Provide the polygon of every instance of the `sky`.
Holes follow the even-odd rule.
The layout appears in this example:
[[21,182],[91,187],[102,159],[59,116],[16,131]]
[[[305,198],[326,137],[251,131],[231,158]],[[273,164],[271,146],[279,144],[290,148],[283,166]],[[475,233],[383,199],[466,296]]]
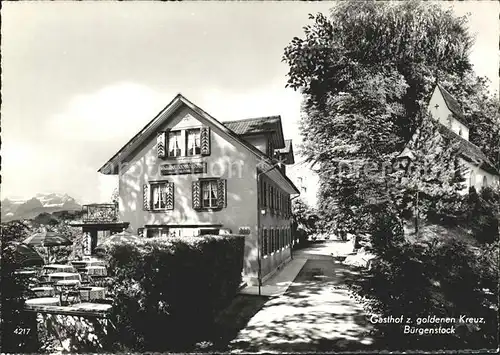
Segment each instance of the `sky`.
[[[302,36],[309,13],[327,12],[334,3],[320,2],[90,2],[3,2],[2,7],[2,138],[2,198],[29,198],[40,192],[67,193],[81,203],[108,202],[117,182],[116,177],[103,176],[96,171],[156,115],[179,92],[220,121],[281,114],[285,136],[298,144],[301,95],[285,87],[288,67],[282,60],[283,50],[294,36]],[[470,12],[470,30],[478,36],[470,58],[478,75],[490,77],[494,91],[498,89],[498,20],[499,2],[471,2],[444,2],[442,6],[452,6],[459,16]]]

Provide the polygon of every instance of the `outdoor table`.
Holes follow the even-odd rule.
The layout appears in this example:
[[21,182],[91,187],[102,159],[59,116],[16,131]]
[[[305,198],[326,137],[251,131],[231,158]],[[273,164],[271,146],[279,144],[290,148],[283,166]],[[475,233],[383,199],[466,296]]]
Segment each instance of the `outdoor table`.
[[55,292],[55,290],[53,287],[47,286],[42,286],[40,287],[35,287],[31,288],[31,292],[32,290],[37,296],[38,297],[50,297],[54,296]]
[[53,306],[60,305],[60,299],[57,297],[43,297],[41,298],[37,298],[26,300],[25,305],[27,306],[46,305],[51,305]]
[[106,292],[106,288],[102,287],[81,287],[80,290],[80,297],[82,301],[89,301],[99,299],[104,299],[105,297]]
[[106,267],[102,266],[88,266],[84,269],[87,274],[91,276],[105,276],[107,275],[107,271]]
[[68,280],[60,280],[55,283],[55,286],[69,287],[73,287],[81,285],[79,280],[70,279],[66,279]]
[[72,308],[83,311],[107,312],[112,308],[112,305],[106,304],[90,303],[86,302],[84,303],[80,303],[72,305],[71,306]]
[[37,271],[35,270],[17,270],[19,271],[15,271],[14,274],[17,275],[28,277],[32,277],[37,275]]
[[77,271],[75,269],[72,265],[56,264],[48,264],[49,265],[45,265],[43,268],[44,273],[49,274],[59,272],[73,272]]
[[54,282],[56,282],[62,280],[76,280],[81,281],[81,277],[79,273],[75,272],[55,272],[57,273],[52,273],[48,275],[49,279],[49,281]]

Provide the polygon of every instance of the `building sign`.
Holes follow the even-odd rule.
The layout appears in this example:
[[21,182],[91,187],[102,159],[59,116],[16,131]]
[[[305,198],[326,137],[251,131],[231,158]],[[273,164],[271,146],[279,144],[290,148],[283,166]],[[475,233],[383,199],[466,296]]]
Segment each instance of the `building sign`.
[[239,227],[239,234],[242,235],[248,235],[252,232],[251,231],[250,227],[246,227],[246,226],[244,227]]
[[161,175],[172,175],[196,173],[202,173],[206,172],[206,163],[202,162],[187,162],[189,163],[165,164],[160,166],[160,171]]

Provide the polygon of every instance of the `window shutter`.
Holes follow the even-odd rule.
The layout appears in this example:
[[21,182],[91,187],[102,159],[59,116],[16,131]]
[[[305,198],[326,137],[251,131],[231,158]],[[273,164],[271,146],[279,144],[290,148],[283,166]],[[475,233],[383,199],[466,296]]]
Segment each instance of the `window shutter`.
[[143,187],[143,210],[148,211],[151,209],[150,198],[150,193],[151,195],[150,189],[150,185],[148,184],[144,184]]
[[201,154],[205,156],[211,155],[210,154],[210,127],[202,127],[200,133],[200,142]]
[[200,209],[201,207],[201,186],[200,181],[193,181],[192,184],[192,200],[193,208],[196,209]]
[[261,256],[265,255],[265,249],[264,238],[265,240],[264,235],[264,228],[262,228],[261,233],[262,239],[261,237],[260,248],[260,252]]
[[227,205],[227,188],[226,179],[219,179],[217,182],[217,186],[218,192],[217,190],[218,196],[218,207],[221,208],[225,208]]
[[259,202],[259,206],[264,206],[264,182],[261,178],[260,180],[259,193],[259,197],[260,201]]
[[157,137],[157,150],[158,158],[165,158],[166,154],[166,132],[160,132]]
[[166,186],[166,209],[169,210],[173,210],[174,208],[174,183],[172,182],[168,182]]
[[263,206],[266,207],[267,207],[268,203],[267,205],[267,184],[268,183],[264,182],[263,187]]

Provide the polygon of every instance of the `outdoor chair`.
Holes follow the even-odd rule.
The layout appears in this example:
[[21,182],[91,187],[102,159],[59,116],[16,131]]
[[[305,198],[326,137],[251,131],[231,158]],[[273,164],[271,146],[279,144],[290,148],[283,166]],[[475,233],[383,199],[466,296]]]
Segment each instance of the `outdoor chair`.
[[80,297],[80,293],[78,289],[72,289],[68,290],[63,290],[60,294],[61,305],[67,305],[81,302]]

